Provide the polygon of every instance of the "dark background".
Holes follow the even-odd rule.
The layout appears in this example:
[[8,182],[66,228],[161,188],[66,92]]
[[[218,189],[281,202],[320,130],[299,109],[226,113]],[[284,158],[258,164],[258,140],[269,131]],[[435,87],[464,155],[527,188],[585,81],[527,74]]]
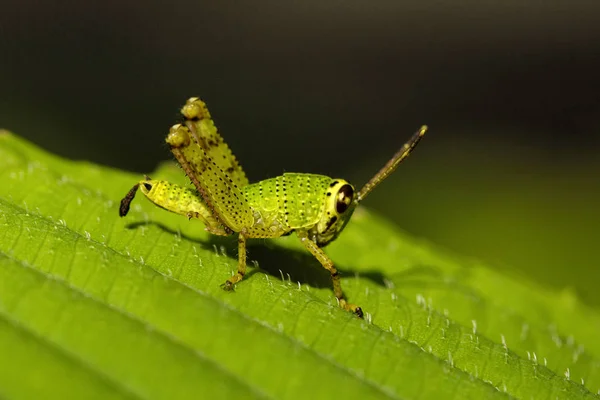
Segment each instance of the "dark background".
[[600,214],[600,1],[381,1],[214,1],[143,1],[63,2],[11,0],[3,2],[0,17],[0,125],[58,154],[143,173],[152,171],[159,161],[171,158],[163,140],[168,128],[178,120],[178,109],[188,96],[198,95],[206,100],[221,131],[253,181],[290,171],[320,173],[349,179],[360,187],[422,123],[432,128],[410,159],[364,203],[391,218],[403,229],[462,254],[476,256],[512,274],[528,276],[543,285],[574,290],[590,305],[600,306],[599,234]]

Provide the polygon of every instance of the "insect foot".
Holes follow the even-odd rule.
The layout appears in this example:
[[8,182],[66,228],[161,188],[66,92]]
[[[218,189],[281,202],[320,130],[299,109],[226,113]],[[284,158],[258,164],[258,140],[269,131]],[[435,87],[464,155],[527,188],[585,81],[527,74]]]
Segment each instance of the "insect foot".
[[235,284],[241,281],[242,280],[244,275],[238,272],[233,276],[227,279],[227,281],[222,284],[221,288],[227,291],[233,291],[235,288]]
[[345,299],[341,298],[343,299],[339,299],[339,303],[340,307],[347,311],[349,311],[353,313],[357,316],[362,319],[364,318],[364,315],[361,307],[358,306],[350,303],[347,303]]
[[230,281],[228,280],[219,286],[226,291],[233,291],[235,288],[234,284]]

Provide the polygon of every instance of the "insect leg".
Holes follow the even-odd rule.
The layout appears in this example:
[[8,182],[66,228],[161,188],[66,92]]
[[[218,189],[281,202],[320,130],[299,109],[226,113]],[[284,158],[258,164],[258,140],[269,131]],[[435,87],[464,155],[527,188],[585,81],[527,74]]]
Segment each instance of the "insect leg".
[[166,140],[178,162],[196,188],[199,196],[206,207],[217,222],[232,232],[239,232],[248,227],[252,226],[254,222],[252,211],[241,189],[233,180],[203,148],[197,140],[201,140],[186,126],[178,124],[171,127]]
[[339,274],[332,261],[320,247],[312,240],[308,236],[307,232],[298,230],[297,234],[301,241],[301,242],[311,254],[316,257],[323,267],[329,271],[331,275],[333,286],[334,294],[338,300],[341,307],[346,310],[355,313],[358,317],[363,318],[363,312],[361,307],[349,303],[345,300],[341,286]]
[[236,274],[231,277],[222,285],[223,289],[228,290],[232,290],[235,284],[242,280],[246,272],[246,238],[243,233],[239,233],[238,238],[238,269]]
[[186,125],[189,129],[198,145],[200,145],[207,154],[217,165],[222,170],[227,173],[228,177],[239,187],[247,186],[249,182],[243,170],[236,158],[232,153],[229,147],[218,132],[205,103],[200,98],[192,97],[187,100],[186,104],[182,107],[181,112],[186,120]]

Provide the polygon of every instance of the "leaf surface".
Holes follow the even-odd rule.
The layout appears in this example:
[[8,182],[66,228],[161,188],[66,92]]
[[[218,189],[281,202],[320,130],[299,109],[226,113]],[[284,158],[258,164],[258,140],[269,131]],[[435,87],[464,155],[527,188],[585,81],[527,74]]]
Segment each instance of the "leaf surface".
[[[257,240],[250,243],[249,260],[256,264],[232,294],[219,287],[236,268],[236,241],[208,235],[201,224],[159,209],[139,195],[126,218],[118,218],[119,201],[140,176],[84,162],[73,162],[48,154],[16,136],[0,132],[0,355],[0,398],[138,398],[147,399],[204,397],[285,398],[446,398],[595,398],[600,384],[600,313],[581,304],[570,292],[557,293],[518,278],[501,275],[481,263],[452,255],[422,240],[416,240],[365,209],[359,209],[340,238],[325,249],[342,271],[342,284],[349,300],[362,306],[368,317],[363,321],[336,307],[328,275],[292,236],[271,241]],[[181,171],[169,162],[150,175],[154,178],[187,183]]]

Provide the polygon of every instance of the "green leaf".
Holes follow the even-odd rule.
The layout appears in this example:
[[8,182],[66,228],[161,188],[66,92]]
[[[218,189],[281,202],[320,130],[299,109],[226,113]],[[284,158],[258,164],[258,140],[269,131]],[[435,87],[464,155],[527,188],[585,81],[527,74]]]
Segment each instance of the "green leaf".
[[[479,262],[451,255],[424,241],[411,238],[392,225],[361,208],[339,239],[326,249],[342,272],[342,283],[348,298],[367,312],[365,321],[337,308],[327,274],[292,236],[271,241],[252,241],[248,257],[257,263],[232,294],[219,287],[236,268],[235,241],[208,235],[200,223],[167,213],[138,196],[128,217],[118,218],[118,202],[140,176],[87,163],[60,159],[5,131],[0,135],[0,397],[10,399],[41,398],[287,398],[480,398],[593,398],[600,387],[600,313],[581,304],[570,292],[556,293],[518,278],[501,275]],[[184,184],[185,176],[170,163],[151,175]]]

